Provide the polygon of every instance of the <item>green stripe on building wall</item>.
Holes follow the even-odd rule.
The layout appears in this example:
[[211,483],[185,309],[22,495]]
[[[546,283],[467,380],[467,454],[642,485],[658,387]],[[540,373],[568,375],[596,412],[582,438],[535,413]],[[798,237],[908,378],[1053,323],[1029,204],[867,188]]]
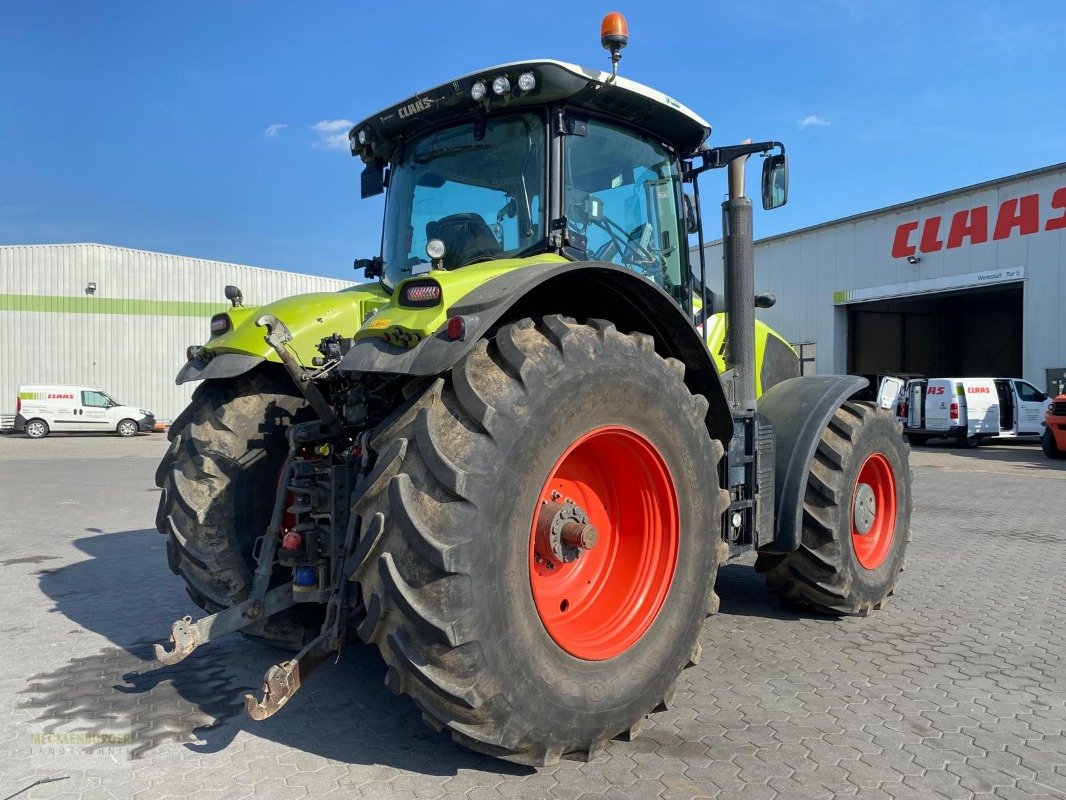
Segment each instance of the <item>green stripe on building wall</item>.
[[227,305],[220,303],[184,301],[144,300],[125,298],[113,298],[90,296],[66,296],[11,294],[0,293],[0,311],[97,314],[157,316],[206,317],[226,310]]

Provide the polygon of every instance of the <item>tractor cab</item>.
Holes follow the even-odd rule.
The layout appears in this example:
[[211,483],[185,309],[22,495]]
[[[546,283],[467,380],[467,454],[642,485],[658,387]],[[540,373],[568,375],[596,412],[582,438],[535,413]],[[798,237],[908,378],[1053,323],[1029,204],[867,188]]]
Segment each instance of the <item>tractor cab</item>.
[[536,60],[512,63],[472,73],[417,94],[365,119],[350,130],[351,152],[365,163],[362,179],[363,197],[387,191],[381,258],[361,261],[369,277],[379,277],[388,292],[406,279],[439,269],[453,270],[484,261],[527,258],[553,252],[569,260],[605,262],[623,267],[655,283],[691,314],[693,307],[687,237],[699,228],[694,203],[681,191],[685,180],[694,181],[693,160],[705,156],[710,124],[669,96],[623,77],[558,61]]

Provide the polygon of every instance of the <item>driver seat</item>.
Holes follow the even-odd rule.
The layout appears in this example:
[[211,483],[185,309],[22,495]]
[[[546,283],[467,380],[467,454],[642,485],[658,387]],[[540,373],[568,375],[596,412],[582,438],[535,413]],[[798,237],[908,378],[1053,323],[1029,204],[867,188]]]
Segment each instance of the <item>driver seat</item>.
[[447,270],[454,269],[479,256],[492,256],[502,252],[502,248],[489,226],[480,215],[473,213],[457,213],[427,223],[426,228],[427,239],[439,239],[445,244],[445,254],[442,260],[442,267]]

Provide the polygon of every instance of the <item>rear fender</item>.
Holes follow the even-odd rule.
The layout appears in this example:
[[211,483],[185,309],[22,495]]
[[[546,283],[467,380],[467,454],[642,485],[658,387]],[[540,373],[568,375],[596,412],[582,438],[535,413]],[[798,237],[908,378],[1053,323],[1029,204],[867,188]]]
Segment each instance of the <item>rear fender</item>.
[[645,332],[652,337],[659,355],[679,359],[686,367],[685,380],[691,391],[705,396],[709,404],[707,423],[712,436],[727,443],[733,434],[731,414],[715,363],[690,320],[671,296],[650,281],[620,267],[596,262],[537,263],[496,276],[461,297],[447,309],[446,318],[463,315],[467,326],[464,338],[455,342],[448,337],[446,323],[410,349],[376,338],[358,339],[342,361],[339,370],[350,373],[387,373],[426,376],[444,373],[474,348],[478,340],[492,334],[500,325],[526,317],[560,314],[581,320],[604,319],[613,322],[621,332]]
[[802,512],[808,474],[823,431],[838,408],[851,396],[868,385],[867,379],[855,376],[818,375],[790,378],[773,386],[759,399],[758,412],[772,423],[776,434],[775,455],[775,515],[774,540],[762,550],[774,552],[787,552],[799,548],[802,525]]

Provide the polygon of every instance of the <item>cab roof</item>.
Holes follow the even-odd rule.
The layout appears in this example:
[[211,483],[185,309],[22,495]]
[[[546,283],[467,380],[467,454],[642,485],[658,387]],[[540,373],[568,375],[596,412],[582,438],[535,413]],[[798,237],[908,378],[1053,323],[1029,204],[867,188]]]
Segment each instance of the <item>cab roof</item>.
[[[540,59],[514,62],[477,71],[416,94],[361,121],[351,129],[349,136],[353,141],[359,131],[366,129],[367,145],[353,144],[353,152],[367,162],[378,159],[388,160],[400,142],[449,119],[466,117],[487,102],[489,114],[562,102],[632,124],[657,136],[683,153],[694,152],[710,135],[711,125],[686,106],[657,90],[620,76],[613,79],[607,72],[555,60]],[[537,85],[529,92],[514,91],[501,98],[490,89],[495,78],[505,75],[512,88],[517,87],[519,74],[533,73]],[[485,100],[477,104],[470,95],[471,87],[479,81],[486,86]]]

